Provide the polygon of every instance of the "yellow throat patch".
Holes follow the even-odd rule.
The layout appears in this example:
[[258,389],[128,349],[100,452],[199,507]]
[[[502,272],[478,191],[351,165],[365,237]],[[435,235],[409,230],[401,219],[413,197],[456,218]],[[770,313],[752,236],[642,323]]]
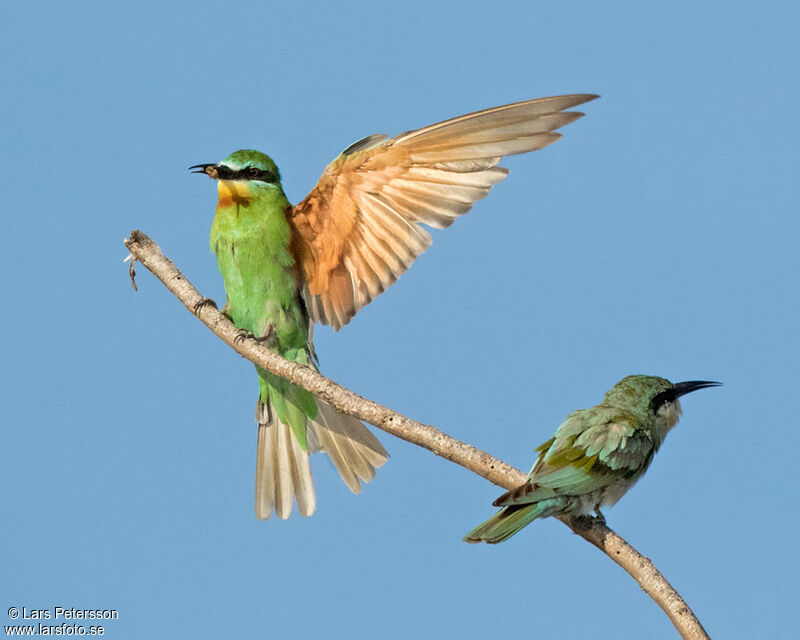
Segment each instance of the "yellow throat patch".
[[225,208],[235,205],[248,206],[253,196],[246,182],[231,180],[218,180],[218,199],[217,208]]

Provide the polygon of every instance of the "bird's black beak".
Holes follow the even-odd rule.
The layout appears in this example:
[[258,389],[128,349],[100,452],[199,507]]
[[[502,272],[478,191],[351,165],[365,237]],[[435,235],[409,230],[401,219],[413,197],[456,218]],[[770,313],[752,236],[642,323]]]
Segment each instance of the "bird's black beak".
[[722,383],[710,381],[686,381],[684,382],[675,383],[673,389],[676,398],[700,389],[717,386],[721,386]]
[[206,174],[213,179],[218,179],[218,165],[215,163],[208,164],[202,164],[196,165],[189,167],[189,170],[195,170],[190,173]]

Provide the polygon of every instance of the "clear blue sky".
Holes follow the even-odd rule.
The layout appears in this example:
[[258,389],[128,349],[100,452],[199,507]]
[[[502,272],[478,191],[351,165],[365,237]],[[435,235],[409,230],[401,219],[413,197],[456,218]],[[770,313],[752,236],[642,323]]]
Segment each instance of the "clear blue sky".
[[0,621],[9,607],[116,608],[121,618],[107,624],[106,638],[361,638],[508,637],[673,638],[666,617],[614,563],[554,520],[538,522],[497,547],[464,545],[460,536],[489,515],[499,490],[478,476],[386,434],[378,434],[393,457],[361,495],[350,495],[325,457],[313,459],[319,506],[314,518],[259,522],[253,516],[255,377],[251,367],[216,339],[140,266],[137,294],[129,286],[123,239],[134,227],[148,232],[202,292],[222,301],[223,287],[207,243],[215,200],[213,184],[186,169],[248,146],[270,153],[280,165],[290,200],[302,199],[334,156],[364,134],[398,132],[485,107],[552,94],[593,91],[602,95],[552,148],[506,161],[511,175],[451,229],[434,233],[434,245],[401,280],[338,334],[320,327],[316,340],[323,371],[348,387],[528,470],[539,445],[571,410],[594,405],[614,382],[630,373],[723,381],[726,386],[687,396],[682,420],[639,485],[607,514],[610,525],[656,563],[716,638],[791,637],[796,631],[798,573],[798,272],[800,248],[798,150],[800,12],[795,3],[437,3],[417,11],[402,3],[190,3],[5,3],[0,13],[4,175],[2,412]]

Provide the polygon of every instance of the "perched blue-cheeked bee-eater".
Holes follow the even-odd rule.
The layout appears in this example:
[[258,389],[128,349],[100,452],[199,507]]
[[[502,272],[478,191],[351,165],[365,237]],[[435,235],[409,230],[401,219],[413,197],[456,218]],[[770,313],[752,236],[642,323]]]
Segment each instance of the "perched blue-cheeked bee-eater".
[[499,497],[492,505],[502,508],[494,516],[468,533],[463,539],[467,542],[499,543],[509,538],[535,519],[551,516],[573,516],[588,515],[593,511],[602,519],[601,507],[614,505],[644,474],[669,431],[676,425],[682,412],[679,400],[681,396],[696,390],[721,385],[717,382],[697,381],[674,383],[660,377],[633,375],[623,379],[607,392],[602,402],[591,408],[572,412],[551,437],[536,449],[539,455],[525,483]]
[[[592,95],[565,95],[516,103],[476,112],[396,136],[371,135],[350,146],[326,168],[317,185],[303,201],[292,207],[283,192],[279,171],[272,159],[256,150],[238,150],[219,163],[191,166],[218,182],[218,199],[210,243],[225,283],[227,301],[223,309],[235,325],[287,359],[315,368],[311,329],[315,321],[340,329],[362,308],[392,284],[432,242],[423,225],[446,228],[507,175],[507,170],[497,166],[502,157],[541,149],[561,137],[555,130],[584,115],[566,110],[597,97]],[[315,496],[308,458],[309,452],[326,451],[348,488],[357,493],[389,455],[361,422],[338,411],[306,391],[257,367],[260,389],[256,410],[258,426],[255,511],[258,519],[267,519],[274,510],[280,519],[290,516],[293,499],[306,517],[315,510]]]

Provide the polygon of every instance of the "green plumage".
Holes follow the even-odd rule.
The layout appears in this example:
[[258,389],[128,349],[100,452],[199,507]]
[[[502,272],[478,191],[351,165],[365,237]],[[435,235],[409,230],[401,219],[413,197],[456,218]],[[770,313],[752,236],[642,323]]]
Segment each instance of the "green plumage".
[[[291,231],[284,213],[290,205],[280,185],[254,181],[248,183],[248,189],[253,195],[252,199],[218,207],[211,230],[211,248],[217,256],[218,267],[224,279],[227,300],[224,309],[236,326],[251,332],[255,337],[263,337],[270,330],[270,343],[276,352],[287,359],[308,365],[311,361],[309,350],[309,323],[300,295],[300,289],[295,276],[294,260],[290,250]],[[282,421],[290,426],[302,449],[307,447],[306,418],[315,418],[317,409],[313,395],[256,366],[259,376],[261,402],[272,405]],[[229,166],[245,165],[254,159],[245,155],[255,152],[237,152],[224,161]]]
[[[201,172],[218,181],[219,198],[211,233],[211,245],[225,283],[226,303],[223,310],[237,327],[251,334],[274,352],[289,360],[315,368],[309,318],[303,295],[306,287],[292,250],[293,229],[288,215],[292,209],[281,187],[278,169],[269,157],[257,151],[244,150],[233,153],[221,163],[202,166]],[[360,491],[361,483],[370,481],[388,456],[381,444],[360,421],[337,411],[308,392],[256,366],[259,379],[259,396],[255,407],[258,428],[255,493],[255,511],[258,519],[267,519],[274,512],[281,518],[289,517],[295,500],[301,513],[307,517],[315,511],[316,499],[308,457],[311,452],[326,452],[348,488],[355,493]]]
[[496,543],[506,540],[536,518],[558,515],[573,516],[589,514],[594,511],[600,515],[600,507],[614,505],[646,471],[668,432],[677,423],[681,410],[678,398],[688,392],[719,384],[702,381],[685,382],[674,384],[665,379],[651,376],[634,375],[626,377],[611,389],[600,404],[592,408],[571,413],[551,438],[535,449],[539,455],[524,484],[499,497],[493,504],[501,509],[497,514],[468,533],[464,541]]

